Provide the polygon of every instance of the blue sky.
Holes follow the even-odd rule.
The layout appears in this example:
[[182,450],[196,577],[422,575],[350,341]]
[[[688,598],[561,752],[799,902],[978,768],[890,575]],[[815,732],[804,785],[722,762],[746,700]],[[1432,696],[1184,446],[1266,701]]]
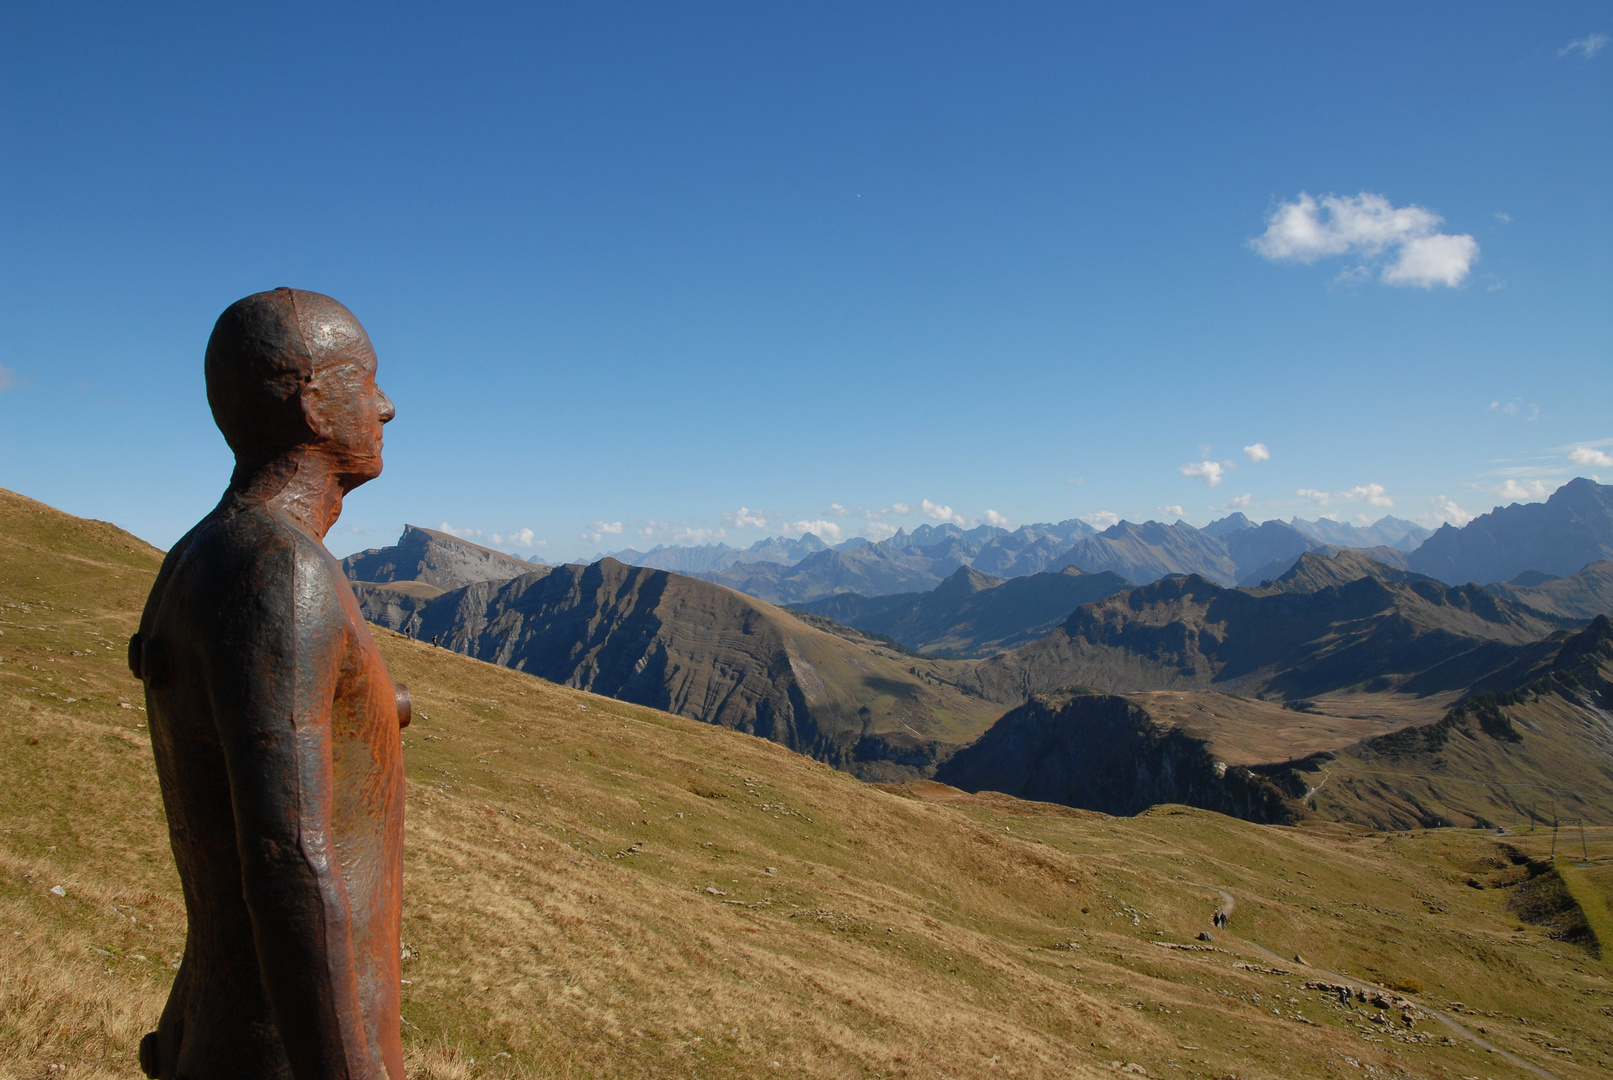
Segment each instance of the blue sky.
[[353,494],[329,545],[338,553],[391,542],[405,522],[475,531],[486,543],[555,560],[623,546],[799,533],[875,535],[929,521],[1188,518],[1395,515],[1431,523],[1542,495],[1573,474],[1613,479],[1613,50],[1611,5],[909,5],[841,4],[477,6],[8,5],[0,32],[0,485],[169,545],[218,499],[231,462],[206,410],[200,360],[214,318],[237,297],[282,284],[329,293],[358,314],[379,350],[381,382],[397,403],[382,478]]

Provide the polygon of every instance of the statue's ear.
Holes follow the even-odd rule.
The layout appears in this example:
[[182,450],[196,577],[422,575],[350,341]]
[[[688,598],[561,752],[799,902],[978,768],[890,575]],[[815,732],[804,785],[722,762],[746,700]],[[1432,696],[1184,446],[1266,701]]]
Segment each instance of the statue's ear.
[[307,442],[316,443],[328,440],[334,433],[335,423],[332,408],[331,392],[333,388],[330,377],[333,367],[318,368],[304,376],[297,394],[303,425],[307,429]]

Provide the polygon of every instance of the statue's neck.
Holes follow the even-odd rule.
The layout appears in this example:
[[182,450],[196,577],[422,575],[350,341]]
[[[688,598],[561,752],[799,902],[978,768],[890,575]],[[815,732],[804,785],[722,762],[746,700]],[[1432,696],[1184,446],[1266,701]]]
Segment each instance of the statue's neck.
[[339,517],[347,488],[329,461],[314,448],[300,448],[277,457],[262,465],[244,469],[239,462],[230,489],[238,498],[260,502],[294,519],[310,533],[322,541]]

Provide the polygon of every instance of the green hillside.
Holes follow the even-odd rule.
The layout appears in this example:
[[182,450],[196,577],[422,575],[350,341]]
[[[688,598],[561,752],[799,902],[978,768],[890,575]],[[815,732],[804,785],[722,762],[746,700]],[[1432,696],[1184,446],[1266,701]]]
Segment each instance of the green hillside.
[[[1125,820],[935,786],[873,787],[763,739],[574,690],[380,631],[381,647],[396,676],[415,691],[416,719],[408,734],[404,1028],[411,1077],[1191,1077],[1532,1076],[1504,1051],[1562,1078],[1603,1076],[1613,1064],[1613,974],[1590,950],[1512,915],[1513,887],[1471,888],[1466,881],[1499,858],[1495,840],[1473,829],[1383,835],[1337,826],[1277,829],[1171,806]],[[159,554],[126,535],[0,491],[0,895],[0,1076],[133,1077],[136,1040],[155,1023],[183,939],[183,919],[137,694],[122,653]],[[1223,893],[1235,903],[1230,930],[1198,941]],[[1613,864],[1613,831],[1588,832],[1593,870]],[[1321,985],[1343,980],[1371,992],[1346,1006]],[[1439,1022],[1436,1009],[1498,1052]],[[1529,836],[1508,841],[1543,856]]]

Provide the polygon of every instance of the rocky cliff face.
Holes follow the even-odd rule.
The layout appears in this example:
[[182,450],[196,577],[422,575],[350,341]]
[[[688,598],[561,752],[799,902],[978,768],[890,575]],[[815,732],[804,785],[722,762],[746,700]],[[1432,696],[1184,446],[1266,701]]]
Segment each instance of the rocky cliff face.
[[1144,709],[1120,696],[1079,693],[1039,695],[1003,716],[985,735],[941,765],[934,779],[971,792],[990,790],[1025,799],[1050,802],[1119,815],[1130,815],[1162,803],[1181,803],[1260,822],[1288,822],[1306,813],[1274,782],[1248,768],[1218,762],[1207,743],[1173,727],[1160,724]]
[[924,775],[935,758],[984,729],[1003,708],[957,689],[953,668],[901,654],[871,641],[824,632],[766,603],[697,579],[605,559],[591,565],[541,568],[508,582],[477,582],[434,596],[405,596],[395,585],[354,583],[367,618],[458,652],[593,692],[762,736],[861,776],[882,779]]
[[505,581],[532,571],[535,565],[513,556],[473,544],[450,535],[406,524],[398,543],[390,547],[368,550],[342,559],[343,572],[353,581],[378,582],[417,581],[445,590],[480,581]]
[[1409,568],[1452,584],[1507,582],[1530,570],[1557,576],[1573,575],[1591,563],[1613,559],[1613,487],[1580,477],[1560,487],[1544,503],[1512,504],[1475,518],[1460,529],[1445,525],[1408,556]]

